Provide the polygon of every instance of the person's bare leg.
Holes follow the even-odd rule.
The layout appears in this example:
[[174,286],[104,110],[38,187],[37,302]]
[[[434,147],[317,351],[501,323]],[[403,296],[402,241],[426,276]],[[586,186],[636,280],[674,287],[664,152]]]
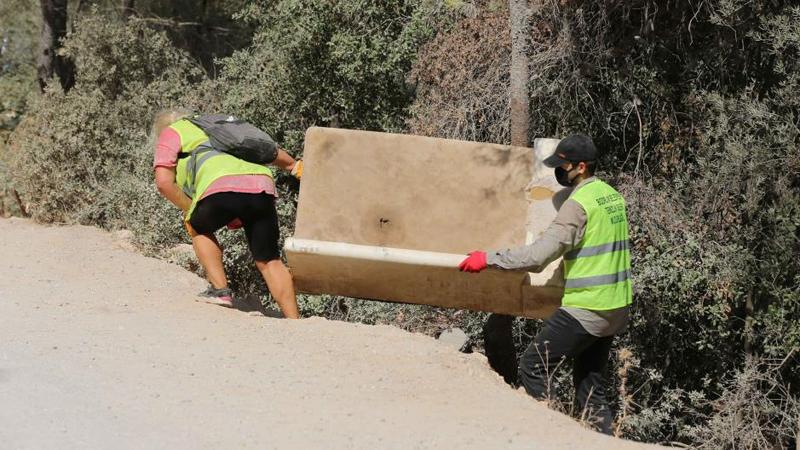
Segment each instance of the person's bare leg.
[[265,281],[272,296],[276,301],[285,317],[291,319],[299,319],[299,314],[293,282],[291,274],[280,259],[276,259],[269,261],[256,261],[256,265]]
[[205,234],[198,234],[192,237],[192,244],[198,259],[205,271],[208,280],[214,288],[219,289],[227,287],[227,281],[222,260],[223,252],[221,246],[213,234],[203,235]]

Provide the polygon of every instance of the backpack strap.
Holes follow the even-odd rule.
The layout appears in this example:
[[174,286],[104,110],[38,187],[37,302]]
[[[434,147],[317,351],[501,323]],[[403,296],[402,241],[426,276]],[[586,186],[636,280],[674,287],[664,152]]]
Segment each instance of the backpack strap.
[[222,155],[223,153],[210,147],[201,145],[199,146],[191,152],[184,154],[190,159],[187,161],[188,181],[183,190],[190,198],[194,198],[196,183],[196,178],[199,171],[203,164],[209,159],[215,156]]

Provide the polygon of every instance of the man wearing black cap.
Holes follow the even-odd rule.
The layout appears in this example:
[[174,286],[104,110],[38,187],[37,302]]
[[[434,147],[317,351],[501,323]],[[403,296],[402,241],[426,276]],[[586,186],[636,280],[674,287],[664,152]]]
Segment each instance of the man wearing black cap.
[[604,373],[614,335],[624,329],[627,323],[632,296],[627,218],[624,199],[616,190],[594,176],[597,152],[592,140],[585,135],[575,134],[562,139],[554,154],[545,160],[544,164],[555,169],[555,176],[560,185],[573,188],[568,200],[564,202],[553,222],[534,243],[520,248],[472,252],[458,267],[464,272],[478,272],[489,266],[499,269],[541,271],[551,262],[563,256],[565,284],[562,306],[548,319],[520,360],[519,374],[522,384],[530,395],[541,400],[551,396],[552,373],[565,358],[574,359],[573,377],[578,410],[602,432],[610,434],[612,418],[605,396],[607,381]]

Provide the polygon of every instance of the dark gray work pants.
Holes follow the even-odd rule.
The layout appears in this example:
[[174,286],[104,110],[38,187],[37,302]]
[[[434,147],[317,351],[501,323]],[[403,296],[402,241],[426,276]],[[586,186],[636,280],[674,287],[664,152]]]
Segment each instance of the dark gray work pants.
[[579,322],[563,309],[559,309],[545,321],[544,326],[521,357],[519,369],[519,380],[529,394],[538,399],[548,399],[554,391],[551,387],[554,372],[562,361],[567,358],[574,358],[573,378],[576,394],[576,404],[578,411],[600,431],[606,434],[611,434],[612,416],[605,397],[607,380],[604,374],[614,336],[598,337],[587,332]]

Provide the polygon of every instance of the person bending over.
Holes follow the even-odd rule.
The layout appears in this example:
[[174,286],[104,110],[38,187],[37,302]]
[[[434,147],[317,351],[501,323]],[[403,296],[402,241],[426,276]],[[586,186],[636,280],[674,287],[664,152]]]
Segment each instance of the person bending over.
[[[231,228],[243,227],[255,264],[286,319],[299,317],[292,276],[280,258],[278,217],[275,206],[277,194],[272,171],[267,166],[248,162],[215,150],[211,145],[207,133],[187,119],[191,114],[180,110],[166,110],[157,114],[153,123],[153,135],[157,138],[153,165],[155,182],[160,194],[184,212],[184,224],[191,238],[195,253],[206,273],[210,286],[200,296],[207,302],[232,308],[232,292],[229,288],[223,264],[223,250],[213,233],[227,224]],[[276,146],[277,156],[272,165],[291,172],[299,179],[303,161],[295,161],[288,153]]]

